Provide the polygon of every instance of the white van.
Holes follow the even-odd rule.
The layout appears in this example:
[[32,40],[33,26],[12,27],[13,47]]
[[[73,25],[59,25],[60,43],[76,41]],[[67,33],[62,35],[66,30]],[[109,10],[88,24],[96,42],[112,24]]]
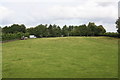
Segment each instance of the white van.
[[36,36],[34,35],[30,35],[29,38],[36,38]]

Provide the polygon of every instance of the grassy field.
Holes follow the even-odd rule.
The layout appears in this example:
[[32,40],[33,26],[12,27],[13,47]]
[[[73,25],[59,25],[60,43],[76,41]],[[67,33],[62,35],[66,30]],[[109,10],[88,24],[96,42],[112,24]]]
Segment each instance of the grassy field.
[[3,43],[3,78],[116,78],[118,74],[118,39],[106,37],[67,37],[61,38],[63,37],[59,38],[40,38],[36,39],[20,40],[11,42]]

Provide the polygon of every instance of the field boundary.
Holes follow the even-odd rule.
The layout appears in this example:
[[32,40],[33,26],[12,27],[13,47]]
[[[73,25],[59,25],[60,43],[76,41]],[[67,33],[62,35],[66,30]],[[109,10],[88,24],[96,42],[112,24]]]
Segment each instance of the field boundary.
[[21,39],[13,39],[15,40],[10,40],[4,41],[0,41],[0,43],[4,43],[16,41]]

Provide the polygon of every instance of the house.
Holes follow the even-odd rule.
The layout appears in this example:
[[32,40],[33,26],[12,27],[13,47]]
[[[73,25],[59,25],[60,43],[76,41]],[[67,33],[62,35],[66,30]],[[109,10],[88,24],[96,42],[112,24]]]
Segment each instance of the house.
[[30,35],[29,38],[36,38],[36,36],[34,35]]

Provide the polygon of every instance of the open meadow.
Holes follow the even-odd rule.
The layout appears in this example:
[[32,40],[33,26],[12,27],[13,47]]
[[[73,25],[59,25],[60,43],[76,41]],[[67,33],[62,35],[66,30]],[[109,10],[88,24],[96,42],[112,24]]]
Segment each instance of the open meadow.
[[3,71],[2,69],[3,74],[3,78],[117,78],[118,76],[118,40],[117,38],[103,37],[58,37],[56,38],[41,38],[24,40],[20,40],[9,42],[3,43],[2,46],[3,52],[2,50],[3,60]]

